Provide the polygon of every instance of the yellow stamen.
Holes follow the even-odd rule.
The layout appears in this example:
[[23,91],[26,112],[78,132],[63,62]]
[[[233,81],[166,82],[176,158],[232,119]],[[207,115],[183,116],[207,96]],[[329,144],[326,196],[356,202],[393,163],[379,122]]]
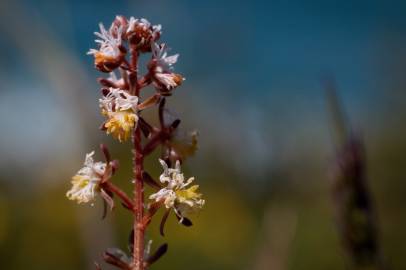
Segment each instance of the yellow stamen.
[[129,111],[107,112],[109,113],[102,112],[102,114],[107,114],[108,120],[105,124],[105,128],[107,129],[107,134],[112,134],[113,137],[117,139],[121,142],[126,141],[130,137],[131,131],[134,127],[137,120],[138,120],[138,116],[134,113],[128,110]]
[[175,191],[175,192],[180,203],[181,203],[187,200],[199,199],[202,195],[202,194],[195,192],[198,190],[199,186],[198,185],[194,185],[189,188],[184,190],[179,190]]

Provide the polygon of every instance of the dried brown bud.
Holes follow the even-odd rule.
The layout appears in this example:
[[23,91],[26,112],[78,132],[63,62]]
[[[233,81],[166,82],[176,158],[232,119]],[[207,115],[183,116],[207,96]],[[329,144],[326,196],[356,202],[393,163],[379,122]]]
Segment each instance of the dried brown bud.
[[108,56],[100,52],[94,54],[95,59],[94,64],[95,64],[95,68],[102,72],[109,73],[120,66],[124,59],[125,54],[122,50],[123,47],[120,47],[120,54],[116,57],[114,57]]
[[135,45],[140,52],[151,52],[151,46],[152,42],[158,40],[160,36],[161,26],[159,25],[153,25],[147,20],[142,18],[138,19],[131,17],[128,26],[126,33],[126,37],[131,45]]

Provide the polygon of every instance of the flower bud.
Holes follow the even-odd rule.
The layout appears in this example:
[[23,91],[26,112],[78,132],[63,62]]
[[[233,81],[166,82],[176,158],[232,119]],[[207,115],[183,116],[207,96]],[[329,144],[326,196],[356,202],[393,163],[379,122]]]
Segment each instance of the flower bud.
[[[120,38],[125,38],[125,33],[127,29],[128,25],[128,21],[125,17],[121,15],[117,15],[110,28],[110,30],[109,30],[113,37],[117,38],[120,32]],[[117,31],[120,29],[121,31]]]
[[100,32],[96,32],[95,35],[100,38],[95,41],[100,44],[100,48],[98,50],[92,49],[87,53],[94,56],[95,60],[95,67],[99,70],[103,72],[111,72],[115,69],[120,66],[123,61],[125,57],[126,51],[125,47],[122,44],[122,28],[112,25],[108,32],[103,25],[104,24],[100,24]]
[[126,37],[129,41],[130,44],[134,45],[142,52],[151,52],[151,44],[155,41],[159,39],[161,32],[161,25],[151,25],[151,23],[145,19],[141,18],[142,19],[136,19],[131,16],[126,33]]

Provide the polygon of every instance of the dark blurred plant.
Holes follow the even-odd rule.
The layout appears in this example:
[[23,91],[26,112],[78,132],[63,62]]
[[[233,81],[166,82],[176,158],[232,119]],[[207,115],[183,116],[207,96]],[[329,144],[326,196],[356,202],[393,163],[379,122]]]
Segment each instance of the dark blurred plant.
[[[193,132],[182,140],[177,129],[180,123],[179,119],[171,119],[165,106],[165,97],[171,96],[173,90],[181,84],[184,79],[181,75],[174,73],[172,65],[177,62],[178,55],[167,56],[167,45],[157,43],[161,35],[161,25],[152,26],[146,19],[136,19],[132,17],[128,20],[122,16],[117,16],[107,31],[100,23],[100,33],[96,32],[100,49],[92,49],[88,52],[95,57],[95,66],[100,72],[110,73],[110,78],[100,78],[102,96],[99,100],[102,115],[106,117],[106,121],[101,125],[101,129],[123,143],[131,138],[132,143],[134,184],[133,199],[111,182],[112,177],[118,168],[118,162],[111,159],[107,146],[100,146],[106,162],[94,162],[93,158],[94,152],[87,155],[84,166],[72,179],[72,187],[67,194],[69,199],[82,203],[91,202],[100,194],[105,204],[105,215],[107,205],[112,210],[114,206],[113,196],[116,195],[121,201],[121,205],[134,214],[134,223],[130,235],[130,255],[117,248],[109,248],[102,257],[106,262],[121,269],[143,270],[159,259],[167,250],[167,244],[161,245],[155,252],[150,254],[150,242],[145,246],[145,232],[155,213],[162,207],[166,209],[160,224],[160,232],[164,236],[164,225],[172,209],[180,223],[186,226],[193,225],[187,216],[203,207],[205,202],[198,190],[198,185],[188,186],[194,181],[193,177],[185,180],[179,164],[197,149],[197,133]],[[160,177],[160,181],[156,181],[144,168],[143,164],[146,157],[161,146],[161,157],[159,161],[164,170]],[[153,107],[158,107],[159,127],[152,126],[141,115],[142,111]],[[138,73],[139,69],[138,65],[140,54],[151,53],[151,58],[147,64],[147,73],[141,77]],[[148,85],[153,85],[155,93],[142,100],[140,94]],[[149,196],[151,203],[145,204],[144,185],[152,187],[156,192]],[[116,70],[120,71],[120,78],[117,78]]]
[[336,138],[336,155],[331,170],[331,188],[333,201],[338,229],[344,251],[348,258],[351,269],[386,269],[383,264],[381,251],[377,234],[377,223],[371,194],[368,188],[368,182],[366,176],[366,161],[364,145],[362,140],[359,135],[352,131],[338,100],[334,85],[330,80],[327,85],[329,108],[331,112],[333,127],[333,133]]

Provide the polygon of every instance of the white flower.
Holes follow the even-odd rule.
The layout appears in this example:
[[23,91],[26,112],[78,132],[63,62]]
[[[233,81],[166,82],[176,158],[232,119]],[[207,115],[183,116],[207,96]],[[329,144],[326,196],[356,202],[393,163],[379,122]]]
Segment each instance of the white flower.
[[136,96],[131,95],[126,91],[118,88],[114,88],[110,87],[109,89],[109,93],[105,96],[103,98],[99,99],[99,103],[101,108],[109,112],[118,111],[126,111],[130,109],[134,112],[137,113],[138,97]]
[[156,71],[159,72],[169,72],[173,69],[172,65],[176,63],[179,56],[179,54],[172,55],[167,57],[167,53],[165,44],[159,45],[155,43],[154,43],[152,49],[153,57],[156,61],[157,63]]
[[168,90],[176,87],[179,86],[184,79],[178,74],[172,73],[157,73],[156,72],[155,77],[159,83],[163,84]]
[[[123,52],[119,49],[122,41],[122,26],[118,27],[112,25],[111,31],[107,31],[102,23],[99,24],[100,32],[94,32],[95,35],[101,39],[95,39],[95,42],[100,44],[100,48],[98,50],[94,49],[90,49],[87,54],[94,55],[95,59],[95,65],[100,69],[105,72],[109,72],[120,65],[122,60],[124,56]],[[115,35],[112,34],[113,30],[117,34]]]
[[100,32],[94,32],[95,35],[101,39],[96,39],[95,42],[100,44],[100,49],[98,50],[94,49],[90,49],[88,53],[86,54],[91,54],[95,55],[100,53],[106,57],[117,58],[120,54],[119,45],[121,45],[121,43],[122,27],[119,27],[115,30],[117,30],[117,37],[114,37],[110,31],[107,31],[102,23],[99,24],[100,30]]
[[181,75],[172,72],[173,66],[177,61],[179,54],[168,56],[167,53],[165,44],[159,45],[154,42],[152,50],[153,58],[150,65],[152,67],[151,70],[154,78],[154,82],[157,87],[163,86],[166,90],[170,90],[180,85],[184,79]]
[[149,21],[144,18],[138,19],[133,18],[135,17],[130,17],[130,19],[128,25],[127,32],[126,30],[127,35],[132,35],[130,34],[136,33],[138,36],[139,41],[139,45],[144,45],[158,38],[161,33],[161,29],[162,29],[161,25],[152,25]]
[[176,193],[171,189],[165,188],[163,188],[157,192],[153,194],[151,194],[149,198],[158,202],[159,201],[163,201],[166,207],[166,208],[170,208],[174,207],[174,204],[177,197],[176,198]]
[[105,96],[99,100],[99,104],[102,109],[102,114],[108,118],[104,126],[108,134],[111,134],[117,139],[121,142],[127,140],[130,136],[131,131],[135,126],[138,120],[137,110],[138,102],[138,97],[130,95],[129,93],[121,89],[115,88],[109,88],[109,93]]
[[197,192],[199,185],[194,185],[188,188],[185,188],[189,185],[194,181],[194,177],[190,177],[186,182],[180,168],[180,163],[178,160],[176,163],[175,168],[169,168],[164,160],[159,160],[164,170],[160,177],[160,181],[168,185],[149,197],[151,200],[155,200],[157,202],[162,201],[167,209],[173,208],[178,216],[183,217],[198,210],[202,208],[205,202],[202,198],[202,194],[198,193]]
[[160,177],[160,182],[165,183],[166,183],[168,188],[172,189],[176,188],[180,189],[183,188],[191,183],[194,179],[193,177],[189,178],[187,182],[185,183],[184,184],[185,180],[182,171],[181,173],[180,162],[176,161],[175,168],[169,168],[165,161],[161,159],[158,160],[161,164],[164,170]]
[[100,162],[94,162],[93,157],[94,151],[86,155],[84,167],[79,170],[76,175],[72,177],[72,187],[66,194],[67,198],[71,200],[75,200],[79,203],[86,203],[94,200],[95,196],[100,190],[99,184],[102,179],[104,173],[106,168],[106,163]]

